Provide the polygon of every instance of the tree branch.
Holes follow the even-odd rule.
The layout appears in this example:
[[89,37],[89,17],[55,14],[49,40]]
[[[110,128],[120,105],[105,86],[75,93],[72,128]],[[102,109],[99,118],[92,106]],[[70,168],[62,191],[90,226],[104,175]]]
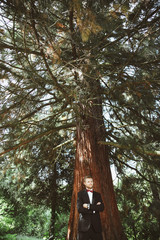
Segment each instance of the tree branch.
[[146,154],[150,156],[160,156],[160,151],[150,151],[144,150],[138,147],[135,147],[134,149],[130,147],[125,145],[121,145],[117,143],[112,142],[108,142],[100,141],[98,143],[103,145],[107,145],[112,146],[118,148],[124,149],[127,150],[131,150],[136,153],[137,153],[137,151],[142,154]]
[[52,149],[54,151],[63,146],[69,143],[74,141],[76,139],[71,139],[69,140],[68,140],[58,145]]
[[76,125],[76,123],[74,122],[69,124],[61,126],[60,126],[50,130],[48,130],[40,134],[34,136],[21,142],[18,144],[10,148],[5,150],[6,151],[1,152],[0,155],[1,156],[13,150],[15,150],[25,145],[29,144],[29,143],[34,141],[44,136],[46,136],[54,132],[58,131],[62,129],[66,129],[75,127]]
[[17,52],[22,52],[30,54],[34,54],[40,56],[42,56],[42,53],[40,52],[35,51],[28,48],[23,48],[7,44],[3,43],[0,43],[0,50],[6,49],[15,50]]

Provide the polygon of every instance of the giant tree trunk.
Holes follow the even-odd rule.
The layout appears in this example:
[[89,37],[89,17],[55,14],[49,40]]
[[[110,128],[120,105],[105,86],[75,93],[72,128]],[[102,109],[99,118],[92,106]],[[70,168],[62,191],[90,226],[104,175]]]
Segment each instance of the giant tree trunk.
[[[153,215],[157,220],[157,222],[159,229],[159,236],[158,236],[160,239],[160,208],[159,210],[160,202],[160,197],[158,189],[156,184],[152,183],[150,183],[151,190],[152,192],[153,198],[152,202],[150,206],[150,209]],[[152,178],[154,177],[149,176],[151,177],[149,178],[154,180],[151,181],[157,182],[156,181],[158,182],[156,178],[156,180],[154,179]]]
[[56,206],[57,200],[56,202],[57,196],[57,186],[56,182],[57,178],[57,174],[56,161],[53,167],[53,173],[50,178],[50,189],[51,193],[50,191],[51,198],[50,196],[51,202],[51,214],[50,225],[49,236],[49,240],[54,240],[55,238],[55,228],[56,212]]
[[81,109],[81,113],[82,113],[77,122],[76,152],[76,157],[74,175],[74,182],[72,200],[71,206],[70,217],[69,221],[68,228],[67,240],[77,240],[78,213],[76,204],[77,200],[77,193],[81,190],[82,184],[82,178],[86,175],[92,175],[94,182],[94,190],[100,192],[102,196],[104,203],[105,209],[103,213],[101,213],[101,217],[103,232],[103,240],[122,240],[126,239],[122,227],[117,207],[113,186],[108,156],[108,152],[107,147],[98,143],[101,140],[105,140],[105,135],[106,133],[103,120],[102,113],[102,104],[97,99],[96,102],[90,102],[90,105],[84,113],[84,109]]

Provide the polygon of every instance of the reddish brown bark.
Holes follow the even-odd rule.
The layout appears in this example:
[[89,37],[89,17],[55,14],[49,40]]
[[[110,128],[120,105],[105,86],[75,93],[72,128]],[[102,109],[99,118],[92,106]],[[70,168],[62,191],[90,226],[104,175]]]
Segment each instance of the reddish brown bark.
[[77,200],[77,193],[81,190],[82,178],[86,175],[92,175],[94,182],[94,190],[101,193],[104,202],[105,208],[104,212],[101,214],[101,218],[103,230],[103,236],[104,240],[125,240],[126,238],[123,231],[117,207],[113,186],[110,168],[108,156],[108,151],[106,146],[98,144],[98,140],[99,141],[105,140],[105,130],[102,118],[102,113],[101,104],[91,105],[85,116],[81,117],[80,121],[77,124],[77,135],[76,158],[74,174],[74,182],[70,216],[68,228],[67,240],[77,240],[78,213],[76,204]]

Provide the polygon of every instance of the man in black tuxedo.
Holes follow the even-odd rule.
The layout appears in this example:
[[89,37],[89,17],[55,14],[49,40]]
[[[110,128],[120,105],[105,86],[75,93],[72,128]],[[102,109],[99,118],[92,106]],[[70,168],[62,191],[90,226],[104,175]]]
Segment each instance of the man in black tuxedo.
[[103,240],[101,230],[102,232],[101,223],[99,212],[103,211],[104,210],[104,206],[100,193],[93,191],[93,178],[89,176],[85,176],[83,184],[85,185],[85,189],[79,192],[78,193],[77,206],[79,214],[78,233],[78,240]]

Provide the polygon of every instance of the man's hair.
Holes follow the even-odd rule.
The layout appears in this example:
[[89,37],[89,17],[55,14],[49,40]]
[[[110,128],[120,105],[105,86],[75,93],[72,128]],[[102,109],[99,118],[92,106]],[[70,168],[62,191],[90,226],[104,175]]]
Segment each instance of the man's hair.
[[88,175],[83,178],[83,182],[87,181],[85,180],[89,178],[93,179],[94,178],[90,175]]

